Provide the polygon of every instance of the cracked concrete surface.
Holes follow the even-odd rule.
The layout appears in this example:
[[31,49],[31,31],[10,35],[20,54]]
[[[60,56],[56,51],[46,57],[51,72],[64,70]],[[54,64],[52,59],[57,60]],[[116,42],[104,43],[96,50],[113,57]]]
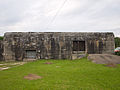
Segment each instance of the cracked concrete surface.
[[120,64],[120,56],[118,56],[110,54],[89,54],[88,59],[97,64],[111,64],[109,63],[116,64]]

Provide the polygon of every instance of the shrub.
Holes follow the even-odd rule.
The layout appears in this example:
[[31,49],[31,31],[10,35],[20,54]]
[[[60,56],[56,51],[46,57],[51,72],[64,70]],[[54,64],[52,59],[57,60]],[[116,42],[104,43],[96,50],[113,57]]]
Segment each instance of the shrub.
[[0,40],[3,40],[3,38],[4,37],[0,36]]
[[120,38],[119,37],[115,37],[115,45],[116,49],[118,47],[120,47]]
[[115,52],[115,56],[116,55],[120,56],[120,52]]

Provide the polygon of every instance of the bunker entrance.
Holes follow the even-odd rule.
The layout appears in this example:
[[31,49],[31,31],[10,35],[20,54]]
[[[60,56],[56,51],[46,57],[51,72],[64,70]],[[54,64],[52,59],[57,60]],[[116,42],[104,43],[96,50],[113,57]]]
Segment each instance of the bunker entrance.
[[73,41],[73,51],[85,51],[85,41]]
[[29,59],[36,59],[36,50],[26,50],[26,58]]

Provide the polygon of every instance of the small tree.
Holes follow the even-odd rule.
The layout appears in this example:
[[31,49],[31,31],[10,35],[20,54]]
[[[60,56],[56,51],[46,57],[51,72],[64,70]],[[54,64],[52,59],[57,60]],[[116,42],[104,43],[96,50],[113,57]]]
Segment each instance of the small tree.
[[0,36],[0,40],[3,40],[3,36]]
[[115,47],[120,47],[120,38],[119,37],[115,37]]
[[[120,38],[119,37],[115,37],[115,47],[117,47],[115,48],[120,47]],[[115,54],[120,56],[120,52],[115,52]]]

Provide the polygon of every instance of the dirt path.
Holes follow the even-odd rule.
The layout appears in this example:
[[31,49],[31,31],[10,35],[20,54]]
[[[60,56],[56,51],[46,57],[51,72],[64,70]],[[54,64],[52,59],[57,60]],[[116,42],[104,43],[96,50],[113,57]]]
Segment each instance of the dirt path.
[[5,70],[15,66],[17,66],[25,64],[27,62],[12,62],[8,63],[4,63],[0,64],[0,71],[3,70]]
[[109,54],[90,54],[88,57],[88,59],[97,64],[107,64],[111,63],[116,64],[120,64],[120,56],[113,55]]

